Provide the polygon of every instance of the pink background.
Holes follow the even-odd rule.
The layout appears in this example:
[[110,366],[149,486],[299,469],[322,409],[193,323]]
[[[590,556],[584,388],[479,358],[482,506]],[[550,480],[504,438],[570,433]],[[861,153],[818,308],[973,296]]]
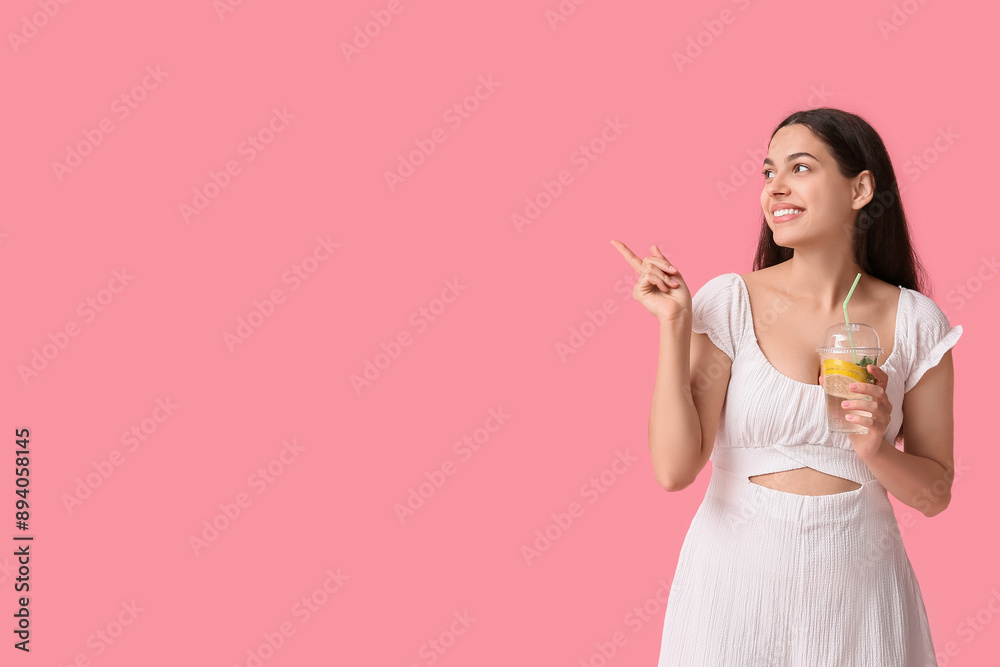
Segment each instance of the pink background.
[[[995,408],[987,399],[1000,280],[995,280],[997,131],[994,86],[996,6],[980,3],[727,1],[680,4],[586,2],[552,25],[560,2],[240,3],[222,12],[211,0],[160,3],[12,0],[3,6],[3,208],[0,220],[4,463],[0,468],[0,606],[5,623],[2,664],[395,665],[653,665],[659,651],[665,596],[688,525],[703,497],[711,466],[685,492],[668,494],[656,484],[648,458],[646,430],[657,356],[657,322],[631,298],[632,271],[607,240],[619,238],[641,255],[658,242],[695,290],[719,273],[749,271],[759,217],[760,155],[739,172],[788,112],[827,104],[860,113],[881,133],[894,160],[917,248],[930,273],[935,301],[966,332],[956,348],[955,450],[961,471],[949,510],[931,520],[893,499],[929,615],[941,665],[988,665],[1000,651],[1000,574],[997,570]],[[14,430],[31,428],[31,654],[13,650]],[[435,149],[391,188],[384,175],[420,145]],[[546,188],[559,194],[520,230],[511,219]],[[353,54],[343,50],[374,16],[392,19]],[[594,319],[582,346],[560,357],[575,330]],[[533,558],[524,554],[546,530],[556,538]],[[21,378],[36,352],[49,354],[40,373]],[[418,510],[399,518],[411,492],[427,494]],[[381,365],[370,384],[354,388],[368,361]],[[235,344],[240,317],[257,324]],[[691,61],[678,68],[674,56],[690,48]]]

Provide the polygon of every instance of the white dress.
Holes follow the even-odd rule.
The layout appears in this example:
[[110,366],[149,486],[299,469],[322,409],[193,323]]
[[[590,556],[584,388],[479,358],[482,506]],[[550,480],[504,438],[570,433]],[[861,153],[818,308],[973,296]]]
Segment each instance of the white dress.
[[[747,286],[737,273],[713,277],[693,298],[693,331],[708,334],[713,343],[733,360],[729,387],[712,456],[712,474],[705,498],[695,514],[680,551],[665,615],[658,667],[937,667],[922,595],[904,547],[887,491],[855,453],[847,436],[828,432],[824,388],[792,380],[772,367],[756,341]],[[891,356],[879,365],[889,375],[887,395],[894,408],[885,439],[893,443],[902,422],[902,397],[961,337],[962,326],[952,327],[939,307],[922,293],[901,287]],[[805,467],[858,482],[860,489],[828,495],[806,496],[769,489],[749,481],[750,476]]]

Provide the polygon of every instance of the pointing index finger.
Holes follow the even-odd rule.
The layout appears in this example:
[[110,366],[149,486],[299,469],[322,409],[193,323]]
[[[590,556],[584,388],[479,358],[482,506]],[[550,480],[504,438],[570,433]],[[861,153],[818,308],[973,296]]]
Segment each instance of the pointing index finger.
[[638,273],[641,271],[642,264],[642,260],[637,256],[624,244],[617,240],[613,240],[609,242],[619,250],[619,251],[625,258],[633,269]]

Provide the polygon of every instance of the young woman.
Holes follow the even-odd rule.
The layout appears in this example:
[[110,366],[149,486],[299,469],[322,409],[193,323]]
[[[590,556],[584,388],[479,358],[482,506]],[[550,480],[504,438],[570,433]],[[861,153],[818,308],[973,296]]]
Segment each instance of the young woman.
[[[951,350],[962,333],[923,292],[922,270],[912,248],[893,168],[881,138],[864,119],[841,110],[825,108],[793,113],[774,129],[763,165],[762,226],[752,273],[717,275],[692,298],[681,272],[655,247],[641,260],[621,242],[612,242],[640,275],[632,295],[660,320],[660,354],[649,424],[649,444],[656,480],[669,492],[690,486],[709,459],[714,463],[708,489],[683,542],[666,609],[659,667],[835,666],[932,667],[937,664],[923,601],[887,494],[931,517],[948,507],[953,476],[953,366]],[[818,347],[827,327],[843,321],[842,305],[857,274],[863,274],[849,303],[850,319],[876,328],[884,354],[868,369],[877,382],[850,387],[871,401],[846,401],[843,407],[872,415],[854,418],[868,433],[829,433]]]

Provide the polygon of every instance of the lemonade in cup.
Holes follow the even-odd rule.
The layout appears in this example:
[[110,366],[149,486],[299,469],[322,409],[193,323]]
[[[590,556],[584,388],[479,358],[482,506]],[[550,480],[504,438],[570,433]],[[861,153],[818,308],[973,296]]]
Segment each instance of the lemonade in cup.
[[867,370],[867,364],[877,365],[879,357],[883,351],[879,344],[878,334],[871,326],[861,323],[841,323],[829,327],[824,335],[823,342],[817,349],[821,359],[821,369],[826,397],[829,431],[836,433],[868,433],[867,427],[845,420],[846,415],[850,414],[871,417],[871,413],[860,410],[845,410],[840,404],[845,400],[873,400],[870,395],[849,391],[849,384],[856,382],[875,383],[875,379]]

